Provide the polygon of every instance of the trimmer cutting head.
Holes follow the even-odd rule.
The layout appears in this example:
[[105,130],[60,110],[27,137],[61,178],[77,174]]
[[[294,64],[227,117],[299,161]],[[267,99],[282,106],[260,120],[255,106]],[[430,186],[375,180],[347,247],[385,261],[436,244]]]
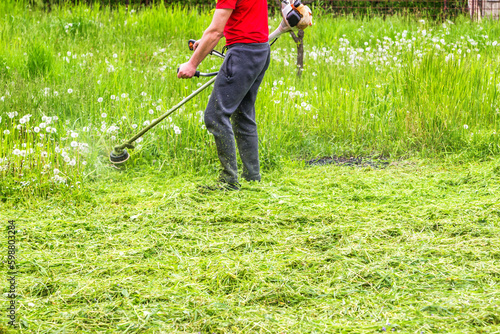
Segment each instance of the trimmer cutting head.
[[117,150],[116,147],[111,153],[109,159],[111,163],[115,164],[119,164],[123,163],[128,160],[130,156],[127,151],[126,149],[121,150]]

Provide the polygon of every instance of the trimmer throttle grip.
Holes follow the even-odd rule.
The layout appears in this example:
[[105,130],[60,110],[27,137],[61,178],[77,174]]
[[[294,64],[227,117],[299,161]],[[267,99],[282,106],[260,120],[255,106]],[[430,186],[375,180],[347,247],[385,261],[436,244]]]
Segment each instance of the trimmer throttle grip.
[[188,42],[189,49],[192,51],[194,51],[194,45],[196,42],[196,40],[192,39],[191,38]]
[[[196,77],[200,77],[200,71],[196,71],[194,75]],[[179,68],[177,68],[177,74],[179,72]]]

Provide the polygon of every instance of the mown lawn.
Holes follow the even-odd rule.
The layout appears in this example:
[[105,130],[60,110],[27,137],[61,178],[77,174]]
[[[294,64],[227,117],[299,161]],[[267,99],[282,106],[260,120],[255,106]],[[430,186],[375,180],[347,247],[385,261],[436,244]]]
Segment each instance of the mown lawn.
[[[299,163],[289,163],[266,173],[261,184],[244,184],[241,192],[201,193],[196,186],[211,181],[213,176],[200,177],[189,174],[171,177],[169,173],[151,169],[105,170],[101,179],[84,184],[80,189],[64,190],[45,199],[29,198],[1,203],[0,220],[16,219],[19,240],[18,311],[21,333],[77,333],[81,332],[162,333],[374,333],[386,330],[407,333],[500,333],[500,242],[500,159],[491,159],[481,162],[465,162],[456,157],[450,160],[397,160],[385,168],[332,166],[305,166]],[[1,331],[8,329],[2,312]],[[6,244],[3,232],[1,244]]]

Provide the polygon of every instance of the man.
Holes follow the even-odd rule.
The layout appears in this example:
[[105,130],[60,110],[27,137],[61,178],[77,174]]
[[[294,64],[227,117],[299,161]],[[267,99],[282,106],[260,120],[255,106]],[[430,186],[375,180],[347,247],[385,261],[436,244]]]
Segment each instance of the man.
[[214,135],[219,159],[222,166],[222,171],[217,186],[205,187],[210,190],[239,190],[237,162],[236,155],[236,141],[243,166],[242,177],[248,181],[261,181],[258,151],[258,141],[257,128],[255,120],[255,103],[258,90],[270,61],[270,55],[267,0],[218,0],[212,22],[205,31],[202,37],[194,46],[195,51],[189,61],[180,66],[177,78],[191,78],[202,61],[218,43],[221,37],[225,36],[228,49],[226,56],[215,82],[212,93],[205,111],[205,123],[208,130]]

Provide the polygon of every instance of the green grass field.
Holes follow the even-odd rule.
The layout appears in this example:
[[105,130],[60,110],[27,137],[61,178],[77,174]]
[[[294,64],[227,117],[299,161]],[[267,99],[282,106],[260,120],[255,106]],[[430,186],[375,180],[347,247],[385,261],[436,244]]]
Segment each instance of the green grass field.
[[[442,22],[406,17],[370,18],[334,17],[315,7],[315,25],[305,32],[305,70],[300,80],[295,74],[296,45],[284,34],[272,48],[272,60],[257,101],[263,181],[259,184],[243,183],[242,192],[202,194],[196,186],[213,182],[219,173],[214,141],[203,125],[203,111],[211,90],[207,90],[139,140],[126,165],[115,168],[107,160],[112,147],[127,139],[201,85],[208,79],[177,80],[176,68],[190,56],[186,40],[200,37],[212,14],[191,9],[155,7],[136,11],[82,6],[56,7],[49,13],[8,1],[0,1],[0,220],[3,227],[12,219],[16,221],[18,246],[18,329],[8,328],[6,306],[0,312],[0,332],[47,333],[358,333],[396,332],[407,333],[500,333],[500,137],[500,75],[500,22],[473,23],[465,18]],[[309,166],[303,161],[331,156],[371,158],[377,164]],[[7,228],[0,234],[2,305],[7,305]],[[206,72],[217,70],[222,60],[208,57],[198,68]],[[271,16],[271,30],[280,23]]]
[[160,333],[377,333],[384,329],[405,333],[500,333],[500,242],[500,163],[499,159],[480,163],[416,161],[394,162],[384,169],[327,166],[317,167],[287,166],[265,174],[265,180],[259,185],[243,184],[242,192],[203,194],[196,189],[197,183],[210,181],[209,177],[167,177],[156,170],[121,172],[110,171],[87,189],[40,200],[30,200],[24,205],[4,204],[0,216],[2,220],[13,219],[17,222],[20,260],[19,287],[19,315],[22,333],[74,333],[79,332]]

